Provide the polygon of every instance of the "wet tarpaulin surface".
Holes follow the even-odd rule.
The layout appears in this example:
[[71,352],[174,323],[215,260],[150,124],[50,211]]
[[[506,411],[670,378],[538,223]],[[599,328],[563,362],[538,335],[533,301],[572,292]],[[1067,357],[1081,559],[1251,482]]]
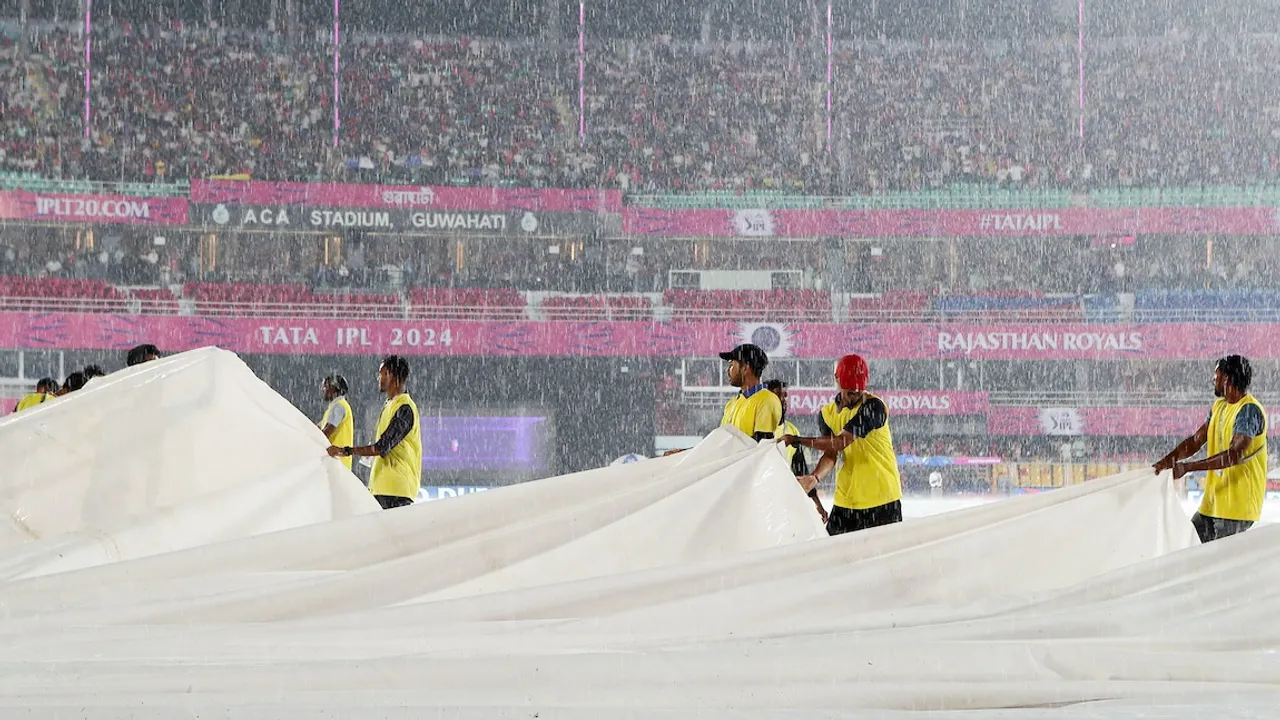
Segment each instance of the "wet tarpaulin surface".
[[[324,452],[319,431],[227,352],[203,349],[111,376],[49,408],[0,421],[0,446],[15,460],[33,444],[75,441],[75,460],[21,460],[0,487],[10,521],[1,546],[0,707],[31,708],[32,716],[136,717],[165,711],[229,717],[499,717],[883,717],[899,711],[986,711],[981,717],[1136,717],[1263,716],[1280,701],[1274,596],[1280,586],[1275,525],[1201,547],[1166,478],[1139,471],[831,539],[773,444],[757,445],[731,429],[718,430],[686,454],[564,476],[387,512],[369,512],[367,490]],[[251,462],[192,446],[226,438],[226,419],[216,398],[228,398]],[[117,424],[147,433],[146,453],[119,435]],[[89,502],[92,493],[120,499]]]

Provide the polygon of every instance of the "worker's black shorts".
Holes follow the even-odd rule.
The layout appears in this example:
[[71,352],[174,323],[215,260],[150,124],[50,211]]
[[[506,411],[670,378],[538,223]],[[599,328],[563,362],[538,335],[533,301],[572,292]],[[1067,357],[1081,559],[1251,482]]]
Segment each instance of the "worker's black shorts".
[[1223,519],[1203,515],[1198,512],[1192,516],[1192,523],[1198,534],[1202,544],[1243,532],[1252,526],[1253,522],[1247,521]]
[[380,504],[383,509],[389,509],[411,505],[414,501],[410,498],[397,496],[375,495],[374,497]]
[[833,536],[890,524],[903,521],[901,500],[875,507],[863,509],[852,509],[836,506],[831,509],[826,527],[829,535]]

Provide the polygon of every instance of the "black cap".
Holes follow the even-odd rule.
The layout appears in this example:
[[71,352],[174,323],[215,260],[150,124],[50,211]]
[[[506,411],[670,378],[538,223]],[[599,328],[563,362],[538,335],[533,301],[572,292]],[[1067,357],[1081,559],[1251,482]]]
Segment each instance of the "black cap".
[[732,361],[736,360],[749,366],[758,374],[762,373],[769,363],[767,355],[758,345],[748,343],[739,345],[730,351],[718,354],[721,359],[727,361]]

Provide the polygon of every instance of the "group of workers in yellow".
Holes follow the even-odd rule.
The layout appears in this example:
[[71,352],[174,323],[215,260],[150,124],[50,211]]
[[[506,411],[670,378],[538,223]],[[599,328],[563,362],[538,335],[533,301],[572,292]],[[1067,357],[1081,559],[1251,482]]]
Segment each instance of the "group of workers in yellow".
[[[867,391],[870,371],[865,360],[857,354],[844,355],[835,364],[834,375],[837,391],[831,402],[821,407],[818,437],[803,436],[786,418],[787,385],[780,381],[760,381],[769,359],[760,347],[747,343],[719,355],[728,364],[728,381],[740,391],[726,406],[721,424],[734,426],[757,441],[773,439],[786,445],[792,470],[802,488],[813,497],[830,536],[903,521],[901,479],[884,401]],[[1248,392],[1253,376],[1248,359],[1232,354],[1217,361],[1213,375],[1215,401],[1204,425],[1152,466],[1156,473],[1171,469],[1175,481],[1192,472],[1205,472],[1202,503],[1191,520],[1203,544],[1245,531],[1259,520],[1266,493],[1267,455],[1267,417],[1260,403]],[[814,490],[829,476],[839,461],[843,461],[836,475],[832,508],[828,514]],[[810,448],[823,453],[812,474],[796,448]],[[1186,462],[1207,444],[1206,459]]]
[[379,366],[377,376],[379,389],[387,398],[379,416],[375,441],[370,445],[354,446],[354,420],[351,407],[346,398],[349,386],[341,375],[328,376],[322,383],[322,391],[329,404],[319,424],[331,444],[327,449],[327,455],[341,459],[348,469],[352,469],[352,457],[373,457],[368,488],[384,510],[413,504],[420,489],[422,462],[422,441],[418,408],[406,389],[410,368],[404,358],[393,355],[384,358]]
[[[61,385],[52,378],[46,377],[38,381],[33,392],[22,397],[16,405],[15,413],[39,406],[49,401],[66,396],[83,388],[96,378],[106,376],[106,372],[98,364],[90,364],[81,370],[69,373]],[[126,356],[126,366],[131,367],[160,358],[160,351],[153,344],[143,344],[130,349]]]
[[38,406],[55,399],[63,397],[81,389],[95,378],[105,376],[105,372],[97,365],[90,365],[82,370],[70,373],[60,386],[53,378],[44,378],[38,381],[33,392],[22,397],[16,405],[15,412],[20,412]]
[[[756,441],[771,440],[785,444],[791,468],[799,484],[814,501],[829,535],[837,535],[902,521],[902,492],[900,475],[885,402],[867,391],[869,369],[865,359],[853,353],[837,360],[834,375],[838,393],[821,410],[819,421],[820,436],[803,436],[786,417],[787,384],[778,380],[760,381],[769,361],[764,349],[748,342],[719,355],[728,365],[728,381],[740,391],[726,406],[721,425],[732,425]],[[818,486],[835,470],[839,460],[843,462],[836,475],[832,508],[827,512],[817,493]],[[810,448],[823,453],[814,470],[810,473],[800,448]]]
[[[803,436],[786,417],[787,384],[779,380],[761,381],[769,360],[763,348],[747,342],[719,355],[727,364],[728,381],[740,391],[726,404],[721,425],[732,425],[756,441],[770,440],[785,444],[787,456],[798,483],[813,500],[830,536],[902,521],[902,486],[885,402],[867,390],[870,372],[866,361],[856,353],[843,356],[834,364],[835,396],[820,410],[818,436]],[[1204,472],[1203,499],[1191,522],[1204,543],[1241,533],[1260,520],[1267,484],[1267,415],[1251,393],[1252,369],[1248,359],[1232,354],[1216,361],[1213,378],[1215,400],[1205,424],[1152,466],[1157,473],[1170,469],[1176,481],[1193,472]],[[347,398],[348,384],[340,374],[325,378],[321,388],[328,406],[318,425],[331,444],[326,451],[351,469],[353,456],[373,457],[368,488],[384,509],[412,505],[421,487],[422,447],[419,411],[406,389],[410,369],[405,358],[393,355],[383,358],[377,373],[379,389],[386,397],[372,445],[354,446],[354,416]],[[62,385],[47,377],[17,403],[16,411],[24,411],[75,391],[104,373],[96,364],[70,374]],[[159,358],[159,350],[148,344],[131,349],[126,362],[131,366]],[[838,463],[832,506],[828,512],[817,495],[817,487],[831,475]],[[809,448],[823,453],[812,473],[798,448]],[[1207,445],[1206,459],[1186,461]]]

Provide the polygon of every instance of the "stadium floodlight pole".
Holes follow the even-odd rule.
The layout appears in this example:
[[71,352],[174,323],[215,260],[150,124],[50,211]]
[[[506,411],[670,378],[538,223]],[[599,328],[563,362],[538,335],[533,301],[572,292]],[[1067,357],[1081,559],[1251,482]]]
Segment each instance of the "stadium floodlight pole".
[[1085,91],[1085,79],[1083,45],[1083,10],[1084,0],[1078,0],[1078,48],[1079,90],[1079,137],[1084,138]]
[[827,151],[831,150],[832,130],[832,55],[833,51],[832,16],[832,4],[829,0],[827,4],[827,40],[826,44],[827,64],[826,91]]
[[333,146],[336,150],[339,145],[339,139],[340,117],[339,113],[340,91],[339,32],[339,20],[340,0],[334,0],[333,11],[334,15],[333,36]]
[[579,5],[579,81],[579,123],[580,145],[585,145],[585,0],[580,0]]
[[91,110],[91,14],[92,0],[84,0],[84,58],[85,62],[84,71],[84,138],[90,138]]

